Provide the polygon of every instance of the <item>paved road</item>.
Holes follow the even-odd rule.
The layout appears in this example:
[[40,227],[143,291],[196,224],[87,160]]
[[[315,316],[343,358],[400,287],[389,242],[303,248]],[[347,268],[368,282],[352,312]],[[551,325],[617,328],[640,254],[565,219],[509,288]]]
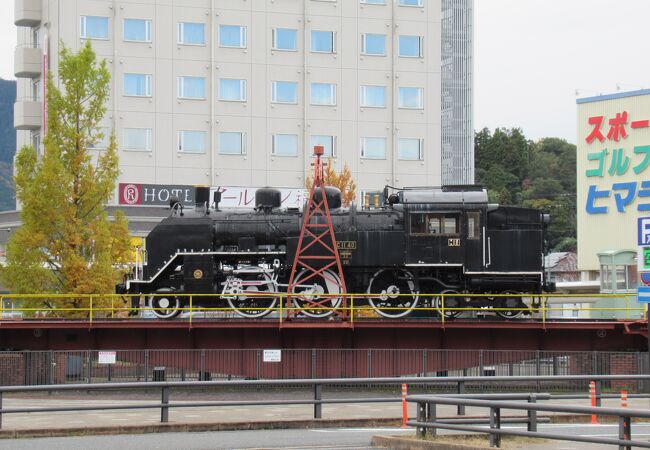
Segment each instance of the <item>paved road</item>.
[[[295,450],[310,449],[324,450],[329,449],[369,449],[372,436],[379,435],[390,435],[413,436],[413,430],[403,430],[396,428],[337,428],[333,429],[237,431],[227,432],[175,433],[136,435],[72,437],[66,438],[43,438],[0,441],[0,449],[15,450],[32,450],[37,449],[60,450],[86,450],[91,449],[104,450],[141,450],[146,449],[169,450],[186,449],[190,450],[207,449],[275,449],[282,448]],[[540,427],[540,431],[571,435],[613,437],[617,430],[616,425],[598,425],[548,424]],[[565,441],[544,441],[539,444],[529,443],[518,444],[510,447],[515,449],[544,450],[571,450],[608,449],[613,447],[590,444],[584,444]],[[633,436],[640,440],[647,440],[650,436],[650,423],[633,425]],[[517,426],[509,428],[525,429]]]

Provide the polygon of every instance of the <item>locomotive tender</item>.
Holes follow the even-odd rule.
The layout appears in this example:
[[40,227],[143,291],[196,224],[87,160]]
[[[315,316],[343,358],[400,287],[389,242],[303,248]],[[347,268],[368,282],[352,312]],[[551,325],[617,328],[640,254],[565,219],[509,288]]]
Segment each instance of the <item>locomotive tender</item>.
[[[355,305],[365,302],[381,316],[395,318],[406,316],[416,307],[439,308],[449,319],[459,314],[452,308],[528,308],[524,298],[555,289],[545,281],[543,263],[545,226],[549,217],[536,209],[489,204],[486,190],[477,186],[449,186],[436,188],[384,189],[385,204],[374,209],[342,208],[340,190],[330,187],[325,189],[348,292],[369,294],[355,301]],[[241,317],[262,318],[277,307],[279,293],[286,292],[303,219],[303,211],[281,207],[280,191],[272,188],[258,189],[254,209],[219,209],[220,193],[215,193],[214,203],[209,204],[210,188],[197,187],[195,210],[186,209],[176,200],[170,201],[171,213],[150,232],[146,240],[146,264],[116,288],[118,293],[142,294],[155,315],[161,318],[174,318],[188,303],[190,294],[218,294],[193,297],[193,305],[222,306],[225,300]],[[323,317],[330,315],[341,302],[341,288],[337,273],[328,270],[302,284],[300,270],[294,280],[291,300],[304,316]],[[313,309],[305,298],[327,294],[323,309]],[[496,314],[506,318],[518,317],[523,311],[495,309]],[[440,296],[423,294],[463,294],[445,297],[443,310]],[[488,294],[513,294],[504,298]],[[311,219],[325,221],[324,216]]]

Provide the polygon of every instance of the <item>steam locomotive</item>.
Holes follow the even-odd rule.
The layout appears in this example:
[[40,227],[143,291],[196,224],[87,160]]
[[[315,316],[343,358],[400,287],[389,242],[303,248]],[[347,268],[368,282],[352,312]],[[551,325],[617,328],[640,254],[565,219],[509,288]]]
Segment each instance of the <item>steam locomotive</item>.
[[[342,207],[341,194],[337,188],[325,187],[325,194],[340,255],[347,293],[366,293],[355,305],[363,301],[381,316],[394,319],[408,315],[416,308],[428,307],[450,318],[460,313],[453,308],[467,307],[490,309],[504,318],[518,317],[536,295],[554,288],[545,280],[543,263],[545,226],[550,217],[535,209],[489,204],[487,190],[477,186],[446,186],[433,188],[384,188],[384,204],[372,208]],[[277,308],[279,293],[286,293],[303,220],[303,212],[297,208],[282,208],[280,191],[272,188],[258,189],[255,196],[255,209],[219,209],[220,195],[217,191],[211,204],[209,188],[199,187],[196,191],[196,206],[192,211],[173,198],[170,203],[171,211],[149,234],[146,240],[146,264],[116,287],[118,293],[141,294],[157,318],[174,318],[188,302],[188,294],[217,294],[210,296],[193,296],[193,305],[216,306],[215,302],[227,302],[236,313],[245,318],[261,318]],[[336,271],[328,269],[307,280],[306,270],[297,270],[290,297],[293,304],[306,317],[327,317],[341,304],[341,282]],[[327,297],[321,304],[328,308],[312,308],[308,297]],[[440,294],[460,294],[445,297],[443,309]],[[313,216],[314,221],[326,219]]]

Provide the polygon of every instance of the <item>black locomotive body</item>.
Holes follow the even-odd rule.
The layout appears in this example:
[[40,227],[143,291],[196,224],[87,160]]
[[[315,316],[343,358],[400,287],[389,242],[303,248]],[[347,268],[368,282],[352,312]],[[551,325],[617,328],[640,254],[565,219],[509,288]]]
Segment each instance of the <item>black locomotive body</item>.
[[[549,289],[544,280],[543,260],[545,223],[548,217],[538,210],[489,204],[486,190],[478,187],[418,188],[399,190],[389,196],[385,206],[369,209],[341,208],[340,191],[327,187],[327,195],[348,293],[365,293],[364,300],[382,316],[395,318],[407,315],[417,306],[429,306],[450,317],[458,314],[452,309],[468,306],[524,309],[527,305],[525,299]],[[251,318],[265,316],[276,306],[278,293],[286,292],[304,214],[296,209],[280,209],[279,190],[263,189],[257,192],[255,210],[208,208],[205,200],[194,210],[182,210],[179,204],[173,205],[171,214],[157,225],[146,238],[146,262],[140,275],[118,286],[118,293],[143,293],[157,316],[163,318],[175,317],[188,301],[188,294],[219,294],[242,316]],[[330,294],[332,308],[340,303],[336,284],[337,274],[329,270],[322,276],[301,285],[299,272],[292,300],[301,308],[300,294]],[[193,296],[193,305],[214,306],[218,296]],[[303,314],[315,317],[329,315],[332,311],[317,311],[305,307]],[[494,310],[503,317],[516,317],[521,311]],[[442,307],[439,294],[455,294],[444,298],[445,312]],[[197,192],[197,199],[206,199],[206,193]],[[493,294],[513,294],[505,297],[491,296]],[[312,220],[326,220],[320,216]]]

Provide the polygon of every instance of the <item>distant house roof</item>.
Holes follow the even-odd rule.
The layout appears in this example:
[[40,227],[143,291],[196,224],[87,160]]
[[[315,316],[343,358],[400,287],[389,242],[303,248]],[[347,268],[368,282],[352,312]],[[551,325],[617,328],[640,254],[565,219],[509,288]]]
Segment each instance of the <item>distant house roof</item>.
[[577,272],[577,255],[573,252],[555,252],[545,256],[545,267],[549,272],[568,273]]
[[546,269],[555,267],[558,263],[568,255],[571,253],[569,252],[554,252],[545,256],[545,265]]

